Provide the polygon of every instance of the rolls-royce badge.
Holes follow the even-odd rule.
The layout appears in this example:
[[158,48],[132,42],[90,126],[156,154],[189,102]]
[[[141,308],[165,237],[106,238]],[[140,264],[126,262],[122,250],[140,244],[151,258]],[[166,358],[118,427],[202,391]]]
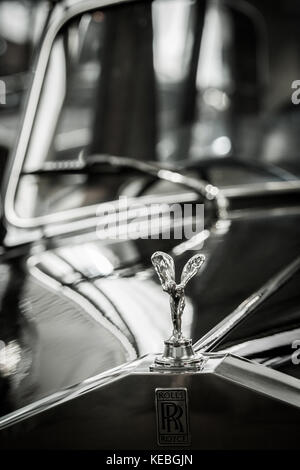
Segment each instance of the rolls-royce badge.
[[156,413],[157,419],[157,432],[158,444],[164,446],[185,446],[190,445],[191,439],[189,426],[188,403],[187,388],[157,388],[155,391]]

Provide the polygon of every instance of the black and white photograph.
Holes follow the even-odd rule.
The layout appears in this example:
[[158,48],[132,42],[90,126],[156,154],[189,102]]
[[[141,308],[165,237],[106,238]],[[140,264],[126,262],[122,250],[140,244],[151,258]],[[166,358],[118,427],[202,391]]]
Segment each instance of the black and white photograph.
[[0,0],[0,453],[20,451],[96,451],[97,468],[142,468],[159,466],[203,468],[205,453],[300,450],[300,3],[296,0],[85,0]]

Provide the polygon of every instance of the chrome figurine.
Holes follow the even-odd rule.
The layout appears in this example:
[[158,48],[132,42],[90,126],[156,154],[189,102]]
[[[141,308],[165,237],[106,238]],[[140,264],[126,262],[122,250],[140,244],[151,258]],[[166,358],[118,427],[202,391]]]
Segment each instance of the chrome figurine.
[[149,369],[154,370],[198,370],[200,366],[201,360],[194,353],[191,339],[184,338],[182,331],[182,316],[185,306],[185,294],[184,290],[190,279],[198,273],[205,260],[204,255],[200,254],[195,255],[187,262],[182,271],[180,284],[176,284],[175,279],[175,267],[174,262],[171,256],[163,252],[158,251],[153,254],[151,258],[152,263],[158,276],[164,291],[170,295],[170,304],[173,327],[173,332],[170,338],[165,341],[165,351],[161,358],[157,358],[154,365]]

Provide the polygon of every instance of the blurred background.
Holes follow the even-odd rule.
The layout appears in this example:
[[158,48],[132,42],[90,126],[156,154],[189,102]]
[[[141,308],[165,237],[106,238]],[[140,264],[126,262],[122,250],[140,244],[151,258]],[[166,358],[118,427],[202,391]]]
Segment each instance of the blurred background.
[[[53,146],[45,152],[44,160],[77,158],[85,153],[97,152],[156,161],[177,166],[192,166],[208,160],[233,158],[257,168],[266,166],[282,179],[293,179],[299,176],[299,108],[291,102],[292,82],[300,78],[300,4],[295,0],[280,0],[275,3],[268,0],[202,0],[198,1],[156,0],[152,2],[136,2],[127,6],[83,16],[64,29],[64,60],[55,64],[62,70],[67,65],[67,84],[61,104],[58,124],[53,132]],[[13,146],[20,121],[23,97],[34,72],[33,59],[45,27],[53,2],[21,1],[0,1],[0,79],[6,83],[6,104],[0,106],[0,160],[2,173],[9,149]],[[210,169],[209,179],[218,185],[230,184],[241,176],[232,173],[224,179],[225,169]],[[252,181],[248,170],[245,180]]]
[[33,66],[32,62],[35,48],[39,41],[51,7],[50,2],[44,1],[23,0],[21,1],[4,1],[0,0],[0,78],[5,84],[5,97],[3,97],[1,102],[5,101],[5,104],[0,105],[0,161],[1,173],[3,170],[8,151],[13,145],[15,140],[20,118],[21,108],[21,103],[33,73]]

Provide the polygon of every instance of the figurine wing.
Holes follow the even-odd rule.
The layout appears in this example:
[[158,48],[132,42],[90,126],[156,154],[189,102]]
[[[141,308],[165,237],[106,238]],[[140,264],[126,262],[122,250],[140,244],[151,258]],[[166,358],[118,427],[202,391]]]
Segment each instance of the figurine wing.
[[157,251],[152,255],[151,260],[152,263],[158,276],[162,286],[164,290],[167,290],[167,287],[170,282],[175,281],[175,269],[174,262],[171,256],[161,251]]
[[181,277],[181,284],[185,287],[191,278],[198,273],[205,260],[205,256],[201,254],[196,254],[186,263],[183,269]]

